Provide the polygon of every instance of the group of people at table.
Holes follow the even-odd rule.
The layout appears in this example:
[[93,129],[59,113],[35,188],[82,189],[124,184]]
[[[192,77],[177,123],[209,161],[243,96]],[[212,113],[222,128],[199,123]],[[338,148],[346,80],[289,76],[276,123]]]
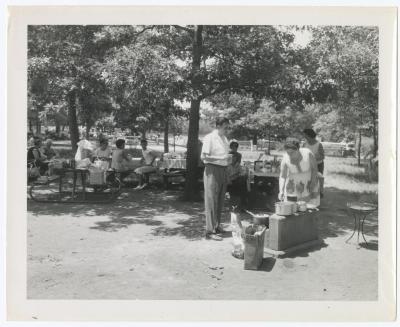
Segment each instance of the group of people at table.
[[[147,140],[141,140],[142,153],[142,157],[139,162],[135,162],[130,154],[125,148],[125,139],[118,139],[115,144],[117,148],[113,149],[110,147],[106,138],[100,138],[98,147],[94,150],[92,143],[84,139],[78,142],[78,148],[75,157],[75,166],[78,168],[84,168],[89,167],[90,163],[96,160],[101,160],[112,163],[110,168],[121,174],[121,177],[124,178],[133,171],[139,176],[139,184],[135,189],[143,189],[149,184],[149,174],[156,171],[154,164],[155,159],[160,156],[157,152],[147,148]],[[28,165],[33,164],[40,169],[40,174],[43,175],[48,171],[50,162],[55,159],[59,159],[59,154],[52,147],[52,139],[46,140],[43,147],[41,137],[35,137],[30,140],[27,154]]]
[[[236,196],[244,203],[247,192],[246,179],[241,166],[242,156],[238,151],[239,145],[237,141],[229,142],[226,136],[230,122],[225,118],[218,118],[214,130],[203,138],[203,142],[199,144],[201,164],[204,171],[203,175],[206,224],[206,239],[221,240],[221,216],[227,191]],[[324,170],[324,152],[321,143],[316,140],[316,133],[311,129],[304,129],[305,142],[301,148],[299,140],[289,137],[284,144],[284,153],[280,164],[279,191],[278,199],[284,201],[289,196],[296,196],[298,200],[318,205],[323,194],[323,189],[320,178]],[[83,140],[78,143],[78,149],[74,159],[79,162],[91,162],[95,159],[111,160],[111,168],[120,173],[122,178],[128,175],[133,171],[139,178],[139,183],[136,189],[144,189],[149,183],[149,175],[156,171],[155,160],[160,157],[160,153],[149,149],[147,140],[141,140],[142,156],[140,163],[134,161],[129,153],[125,148],[125,140],[121,139],[116,140],[114,150],[109,146],[108,139],[100,139],[98,148],[94,149],[89,141]],[[48,168],[48,161],[58,157],[58,153],[52,148],[52,141],[48,139],[43,147],[40,137],[31,138],[31,144],[28,150],[28,162],[35,162],[40,168],[42,175]]]

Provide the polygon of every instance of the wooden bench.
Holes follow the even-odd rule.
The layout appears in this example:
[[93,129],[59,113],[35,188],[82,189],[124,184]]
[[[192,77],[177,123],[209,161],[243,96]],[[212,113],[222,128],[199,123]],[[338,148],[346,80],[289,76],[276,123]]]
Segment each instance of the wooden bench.
[[[52,176],[48,176],[50,177],[44,176],[40,177],[34,181],[33,180],[32,184],[37,185],[47,185],[51,183],[59,180],[60,178],[60,176],[58,175],[54,175]],[[47,178],[42,178],[45,177]]]

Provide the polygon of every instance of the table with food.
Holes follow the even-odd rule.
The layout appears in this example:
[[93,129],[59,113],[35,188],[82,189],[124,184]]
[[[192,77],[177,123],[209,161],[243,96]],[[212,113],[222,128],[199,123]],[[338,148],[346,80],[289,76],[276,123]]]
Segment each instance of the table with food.
[[279,187],[280,161],[275,157],[271,156],[270,160],[243,161],[243,166],[246,170],[247,178],[248,202],[248,208],[252,209],[273,210],[273,206],[278,197]]

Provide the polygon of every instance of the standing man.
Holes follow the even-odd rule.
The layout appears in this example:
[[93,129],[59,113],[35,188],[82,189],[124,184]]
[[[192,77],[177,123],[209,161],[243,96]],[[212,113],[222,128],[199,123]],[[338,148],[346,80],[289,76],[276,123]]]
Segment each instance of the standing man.
[[222,231],[220,225],[221,216],[228,180],[228,166],[231,162],[231,156],[229,153],[229,144],[226,135],[229,122],[228,118],[218,118],[216,122],[216,129],[204,137],[201,154],[201,158],[205,164],[204,179],[204,189],[206,225],[206,238],[216,240],[223,240],[219,235]]

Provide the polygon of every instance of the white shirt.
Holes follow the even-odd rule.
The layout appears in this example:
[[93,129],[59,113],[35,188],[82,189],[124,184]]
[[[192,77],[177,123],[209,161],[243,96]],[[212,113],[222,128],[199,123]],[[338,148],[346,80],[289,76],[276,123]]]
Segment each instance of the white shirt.
[[218,134],[218,130],[214,130],[214,131],[206,135],[203,140],[202,152],[203,160],[205,164],[213,164],[223,166],[228,166],[228,159],[212,160],[208,160],[203,154],[210,155],[208,156],[225,157],[229,152],[229,144],[227,138]]
[[153,150],[148,149],[144,150],[142,148],[142,155],[144,159],[146,165],[148,165],[152,164],[153,160],[156,156],[156,155]]

